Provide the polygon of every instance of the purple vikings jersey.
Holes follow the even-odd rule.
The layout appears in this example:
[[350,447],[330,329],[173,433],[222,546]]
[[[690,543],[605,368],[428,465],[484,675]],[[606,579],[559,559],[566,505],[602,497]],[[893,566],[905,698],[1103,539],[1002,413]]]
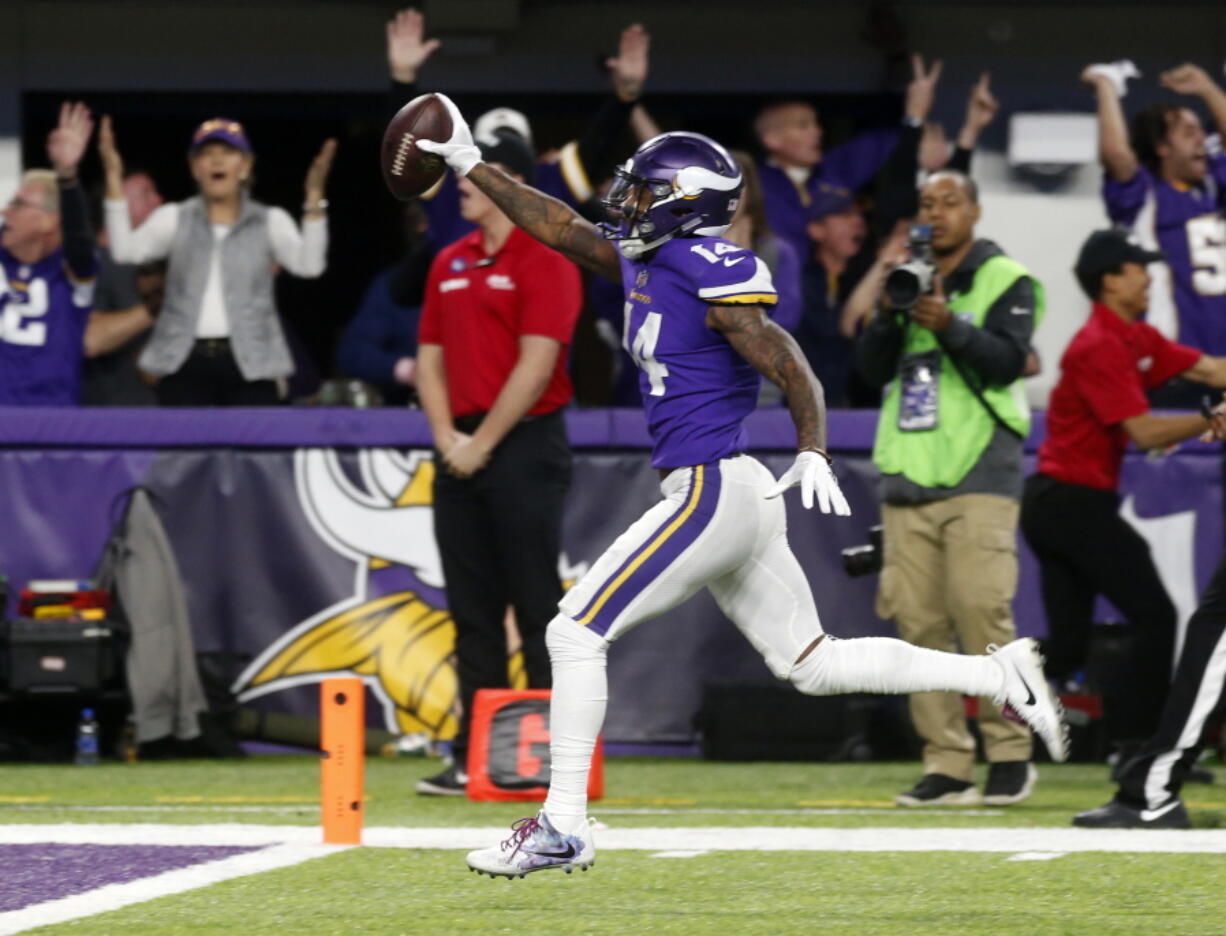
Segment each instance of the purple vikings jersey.
[[83,355],[83,335],[93,301],[94,280],[75,282],[66,267],[63,249],[58,249],[33,265],[21,264],[6,250],[0,248],[0,367],[0,405],[73,406],[79,402],[80,374]]
[[1126,184],[1104,179],[1103,194],[1109,216],[1114,223],[1132,228],[1143,247],[1164,251],[1168,261],[1154,264],[1149,269],[1153,277],[1147,321],[1167,337],[1212,355],[1226,355],[1226,155],[1210,158],[1210,172],[1203,185],[1183,190],[1141,168]]
[[755,409],[759,384],[759,373],[735,351],[725,337],[705,325],[708,306],[715,304],[746,304],[773,305],[778,299],[767,267],[753,252],[717,237],[679,238],[666,242],[646,262],[621,259],[625,303],[624,346],[639,368],[639,382],[650,433],[654,444],[652,465],[661,469],[706,464],[744,451],[748,443],[742,420]]

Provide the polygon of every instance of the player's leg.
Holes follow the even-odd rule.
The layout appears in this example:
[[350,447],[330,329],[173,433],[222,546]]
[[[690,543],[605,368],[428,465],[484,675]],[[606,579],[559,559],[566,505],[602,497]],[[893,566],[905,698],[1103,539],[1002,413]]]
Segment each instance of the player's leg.
[[729,511],[724,472],[730,461],[676,471],[660,485],[664,497],[617,539],[563,599],[545,634],[554,671],[550,721],[551,782],[546,804],[537,818],[518,826],[511,837],[496,846],[469,854],[469,867],[496,876],[516,876],[549,868],[587,867],[593,859],[594,847],[586,821],[587,785],[594,745],[604,720],[607,698],[606,656],[611,641],[639,623],[667,611],[695,593],[709,579],[738,564],[746,548],[737,528],[737,517]]
[[761,653],[776,676],[788,679],[803,692],[816,695],[863,692],[894,694],[943,690],[1007,700],[1030,724],[1041,723],[1040,733],[1057,761],[1068,755],[1056,701],[1047,688],[1033,641],[1019,640],[988,656],[967,656],[917,647],[893,638],[860,638],[839,640],[824,634],[806,577],[787,543],[783,504],[757,500],[749,506],[772,521],[768,535],[754,543],[755,554],[710,585],[718,604]]
[[739,459],[726,459],[721,463],[676,471],[661,484],[664,498],[612,544],[560,603],[560,613],[550,624],[546,635],[554,671],[554,692],[551,710],[551,783],[545,811],[564,832],[577,827],[585,820],[587,781],[595,739],[603,722],[607,689],[605,658],[612,641],[643,621],[656,617],[689,598],[716,574],[736,565],[747,551],[740,519],[735,512]]

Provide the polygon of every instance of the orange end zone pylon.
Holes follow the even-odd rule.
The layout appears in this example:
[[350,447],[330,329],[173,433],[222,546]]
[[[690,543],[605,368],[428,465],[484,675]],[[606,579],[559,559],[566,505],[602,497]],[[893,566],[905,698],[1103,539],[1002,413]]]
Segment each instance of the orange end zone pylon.
[[359,678],[332,678],[323,680],[321,687],[321,816],[324,844],[360,845],[364,814],[365,686]]

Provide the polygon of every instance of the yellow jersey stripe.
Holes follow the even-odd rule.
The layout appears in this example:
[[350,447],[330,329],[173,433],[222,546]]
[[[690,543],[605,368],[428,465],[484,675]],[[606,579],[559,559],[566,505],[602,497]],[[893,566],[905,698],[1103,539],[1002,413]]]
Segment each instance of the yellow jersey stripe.
[[689,500],[683,510],[630,565],[626,567],[618,577],[608,585],[586,615],[577,622],[587,627],[620,586],[678,530],[694,512],[701,497],[704,478],[704,465],[699,465],[694,468],[694,480]]
[[772,305],[777,303],[778,298],[777,294],[746,294],[730,296],[723,296],[713,299],[707,300],[709,304],[755,304]]

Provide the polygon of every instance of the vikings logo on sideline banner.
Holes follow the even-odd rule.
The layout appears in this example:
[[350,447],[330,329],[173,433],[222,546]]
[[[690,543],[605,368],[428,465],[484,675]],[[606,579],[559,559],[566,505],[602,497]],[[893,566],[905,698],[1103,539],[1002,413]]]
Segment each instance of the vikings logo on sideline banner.
[[[317,535],[335,551],[355,562],[353,594],[299,623],[261,653],[236,681],[234,690],[241,701],[340,675],[360,676],[382,706],[387,729],[400,733],[424,731],[437,738],[451,738],[456,730],[457,677],[451,657],[455,639],[454,623],[446,609],[441,564],[433,534],[432,489],[435,469],[429,451],[402,453],[387,449],[359,450],[360,487],[345,474],[335,450],[310,448],[295,452],[295,480],[299,503]],[[525,688],[522,655],[514,652],[508,662],[510,687]],[[576,575],[562,560],[563,580]]]

